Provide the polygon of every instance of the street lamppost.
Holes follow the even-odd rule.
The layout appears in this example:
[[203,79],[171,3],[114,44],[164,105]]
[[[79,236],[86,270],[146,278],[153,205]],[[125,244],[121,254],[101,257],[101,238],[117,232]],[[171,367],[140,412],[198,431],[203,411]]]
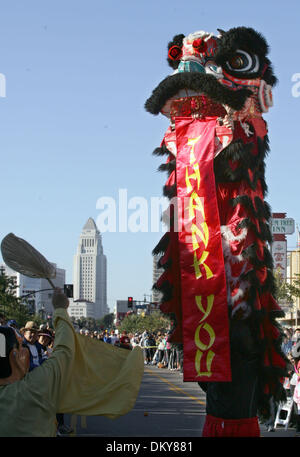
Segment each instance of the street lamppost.
[[45,307],[43,304],[39,310],[39,313],[42,320],[46,319],[45,318]]
[[[147,313],[148,314],[150,314],[151,303],[152,299],[152,295],[146,294],[144,294],[144,303],[146,304],[147,308],[146,307]],[[147,304],[146,297],[150,297],[150,299],[148,303]]]
[[[0,268],[1,277],[2,276],[4,276],[4,272],[5,270],[3,266],[3,264]],[[5,317],[5,306],[3,303],[3,314]]]

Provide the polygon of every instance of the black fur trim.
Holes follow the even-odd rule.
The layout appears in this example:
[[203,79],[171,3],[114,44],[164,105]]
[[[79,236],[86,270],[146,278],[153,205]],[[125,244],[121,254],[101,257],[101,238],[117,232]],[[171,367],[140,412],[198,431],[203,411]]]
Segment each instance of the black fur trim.
[[269,250],[266,246],[264,246],[264,250],[263,259],[259,260],[257,256],[257,244],[253,244],[249,246],[242,252],[243,257],[249,259],[249,260],[254,267],[259,269],[265,266],[268,268],[272,270],[273,268],[273,258]]
[[264,74],[263,75],[262,79],[264,79],[269,85],[274,86],[278,83],[278,80],[274,73],[273,67],[270,62],[266,57],[265,61],[268,66]]
[[177,190],[176,183],[172,185],[165,185],[163,188],[163,195],[171,199],[175,197],[177,193]]
[[271,211],[269,205],[257,196],[254,199],[255,207],[252,200],[248,195],[239,195],[231,201],[232,206],[235,207],[239,204],[251,211],[252,215],[256,218],[260,220],[266,219],[264,220],[268,221],[269,220],[271,215]]
[[[248,170],[249,168],[253,170],[257,165],[257,159],[252,153],[253,143],[249,143],[245,144],[242,140],[236,140],[228,146],[218,155],[214,161],[214,170],[216,182],[225,182],[229,181],[232,182],[244,180],[249,181],[249,177]],[[230,160],[234,162],[240,162],[235,170],[232,169],[229,163]]]
[[270,243],[273,241],[273,237],[272,235],[270,226],[268,222],[259,221],[260,232],[262,237],[267,241]]
[[268,135],[264,135],[266,136],[262,139],[261,137],[257,137],[257,144],[259,153],[259,157],[265,159],[266,155],[270,152],[269,140]]
[[[281,309],[279,310],[274,310],[269,312],[270,317],[272,317],[274,319],[280,318],[284,318],[285,316],[285,312]],[[275,320],[274,322],[276,322]]]
[[233,51],[240,49],[258,54],[259,56],[264,57],[268,54],[269,48],[265,38],[258,32],[252,28],[244,27],[240,27],[232,28],[226,32],[222,34],[218,41],[218,49],[215,57],[215,61],[218,65],[226,59],[231,55]]
[[173,285],[171,285],[169,281],[167,281],[167,280],[163,282],[159,288],[156,283],[153,285],[152,289],[160,292],[164,295],[163,296],[161,300],[162,303],[167,302],[171,300],[173,296]]
[[276,292],[276,285],[272,270],[268,269],[267,270],[267,277],[264,283],[265,284],[260,284],[260,282],[256,275],[256,269],[253,269],[249,271],[248,272],[241,275],[241,279],[247,281],[251,284],[250,289],[253,288],[252,294],[254,295],[254,292],[261,294],[268,292],[272,294],[274,296]]
[[257,210],[257,214],[261,214],[263,218],[267,221],[271,218],[272,212],[270,205],[266,202],[262,200],[257,196],[254,199],[255,205]]
[[157,147],[153,152],[152,154],[157,156],[170,155],[171,153],[167,148],[165,144],[164,143],[161,147]]
[[152,252],[153,255],[158,255],[165,252],[167,248],[170,241],[170,236],[168,232],[163,235],[163,236],[155,247]]
[[229,160],[236,161],[241,161],[240,166],[247,170],[249,168],[253,169],[257,168],[261,171],[264,171],[264,168],[259,168],[264,165],[264,160],[266,156],[269,151],[269,142],[267,134],[264,139],[257,137],[257,142],[258,154],[256,155],[252,154],[252,150],[254,146],[254,143],[245,143],[240,139],[236,140],[231,143],[219,154],[215,160],[216,167],[216,172],[218,171],[218,167],[229,166],[228,163]]
[[[183,44],[183,40],[185,37],[185,35],[181,34],[177,34],[179,35],[174,36],[172,42],[171,40],[168,44],[168,51],[173,46],[177,46],[181,48],[182,48]],[[180,61],[178,60],[173,60],[168,57],[167,59],[169,66],[175,70],[176,68],[177,70]]]
[[229,144],[222,152],[222,157],[227,160],[237,161],[241,161],[241,166],[245,168],[253,168],[257,163],[257,158],[252,153],[254,145],[253,143],[245,143],[240,139],[238,139]]
[[267,196],[268,192],[268,187],[265,181],[265,179],[261,179],[260,182],[261,182],[262,192],[264,197]]
[[162,262],[162,258],[160,258],[157,263],[157,267],[160,269],[161,268],[165,270],[165,271],[170,268],[171,268],[172,263],[172,259],[170,258],[166,261],[164,263]]
[[158,167],[158,171],[167,171],[169,175],[176,169],[176,160],[174,159],[167,163],[162,164]]
[[[241,140],[236,140],[223,150],[216,158],[214,162],[214,169],[216,182],[236,182],[245,180],[252,189],[256,190],[259,180],[262,188],[263,198],[267,193],[268,189],[265,180],[265,165],[264,160],[269,150],[269,142],[267,134],[263,139],[257,137],[258,155],[251,154],[254,143],[245,143]],[[230,160],[239,162],[238,167],[234,170],[230,167],[229,162]],[[250,177],[248,169],[252,169],[253,174],[252,180]]]
[[221,85],[213,75],[194,72],[182,72],[166,77],[157,87],[152,93],[151,97],[145,102],[145,110],[157,116],[167,101],[178,93],[182,89],[189,89],[203,93],[218,103],[229,105],[231,107],[235,110],[242,110],[246,100],[253,93],[248,89],[244,88],[236,91],[233,91]]
[[247,228],[253,231],[258,238],[264,241],[272,242],[272,236],[269,225],[266,223],[261,222],[263,221],[259,221],[259,231],[256,226],[253,222],[252,222],[250,218],[244,218],[237,226],[238,229]]
[[160,220],[165,224],[168,229],[169,232],[173,232],[174,228],[174,215],[170,206],[162,213]]
[[[264,70],[263,78],[265,79],[268,84],[275,85],[277,81],[277,79],[274,74],[268,58],[266,57],[269,51],[269,47],[264,37],[252,28],[244,27],[236,27],[238,28],[233,28],[223,33],[218,41],[218,49],[216,53],[215,60],[216,64],[221,66],[230,74],[236,77],[240,77],[244,79],[252,79],[262,75],[262,71]],[[259,59],[259,68],[257,72],[253,73],[246,73],[241,74],[241,72],[230,71],[226,66],[226,62],[236,53],[237,49],[243,50],[251,54],[256,54]],[[268,68],[264,69],[267,64]]]

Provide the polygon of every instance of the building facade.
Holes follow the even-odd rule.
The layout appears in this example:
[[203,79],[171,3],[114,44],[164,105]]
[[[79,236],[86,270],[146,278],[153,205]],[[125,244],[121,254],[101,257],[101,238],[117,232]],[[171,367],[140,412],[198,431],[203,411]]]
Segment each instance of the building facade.
[[92,302],[81,300],[75,300],[71,298],[69,298],[69,306],[67,310],[70,317],[74,317],[75,319],[88,318],[95,318],[94,312],[95,310],[95,304]]
[[74,257],[73,270],[74,301],[79,300],[94,303],[94,318],[97,319],[109,313],[107,302],[107,259],[103,252],[102,239],[101,235],[93,219],[90,217],[84,226],[80,235],[77,251]]
[[[52,289],[48,281],[43,278],[31,278],[16,272],[3,263],[0,264],[0,268],[6,275],[15,279],[15,283],[17,287],[16,292],[16,296],[19,298],[24,297],[24,302],[26,302],[32,314],[40,314],[42,318],[46,318],[48,316],[52,316],[53,312],[52,299]],[[65,282],[65,270],[58,268],[56,264],[52,263],[56,269],[56,278],[52,279],[52,281],[56,287],[63,289]]]
[[129,311],[132,311],[132,309],[129,309],[128,306],[128,300],[117,300],[116,303],[114,310],[114,316],[115,314],[114,323],[117,326],[119,326],[122,321],[126,316]]
[[[160,256],[156,255],[154,255],[153,258],[153,284],[155,284],[164,271],[162,268],[158,268],[157,263],[159,259]],[[162,293],[156,290],[153,290],[152,293],[152,302],[157,303],[159,303],[161,299],[162,295]]]
[[[300,280],[300,248],[294,249],[296,250],[287,251],[287,275],[286,282],[292,284],[295,279]],[[285,313],[285,317],[283,320],[284,323],[291,326],[298,327],[300,326],[300,297],[293,297],[293,304],[284,303],[280,305]]]

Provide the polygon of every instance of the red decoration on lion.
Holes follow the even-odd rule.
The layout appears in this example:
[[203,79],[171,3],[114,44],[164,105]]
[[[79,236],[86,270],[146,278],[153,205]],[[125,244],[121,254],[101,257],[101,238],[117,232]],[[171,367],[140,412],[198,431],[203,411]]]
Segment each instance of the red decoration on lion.
[[[273,241],[269,226],[270,208],[266,202],[265,157],[269,150],[267,125],[261,116],[273,105],[272,88],[277,81],[268,57],[268,46],[264,37],[251,28],[237,27],[227,31],[219,30],[218,36],[201,31],[188,35],[176,35],[169,44],[168,62],[175,72],[159,84],[145,104],[146,110],[155,115],[161,113],[169,118],[170,125],[159,148],[153,152],[157,155],[167,155],[166,161],[159,169],[168,173],[163,195],[170,197],[169,230],[152,252],[160,256],[159,265],[165,272],[153,287],[162,292],[161,311],[170,314],[176,323],[172,337],[173,342],[183,344],[185,380],[197,381],[207,394],[207,414],[203,436],[260,436],[257,416],[268,417],[270,413],[270,400],[279,401],[285,399],[281,380],[286,374],[287,361],[281,350],[282,331],[276,319],[284,315],[275,299],[276,293],[272,260],[268,244]],[[183,237],[180,225],[183,220],[186,232],[190,226],[190,239]],[[180,60],[173,59],[175,48]],[[200,217],[195,223],[196,212]],[[222,360],[225,368],[222,373]]]

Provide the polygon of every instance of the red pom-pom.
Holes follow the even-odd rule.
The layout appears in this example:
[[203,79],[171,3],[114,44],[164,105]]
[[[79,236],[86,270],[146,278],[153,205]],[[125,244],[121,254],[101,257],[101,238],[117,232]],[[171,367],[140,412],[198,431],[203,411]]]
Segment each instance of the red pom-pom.
[[182,55],[182,51],[181,47],[174,45],[169,49],[168,56],[171,60],[180,60],[180,59]]
[[207,43],[201,38],[199,38],[193,41],[193,47],[196,51],[201,52],[205,52],[207,47]]

